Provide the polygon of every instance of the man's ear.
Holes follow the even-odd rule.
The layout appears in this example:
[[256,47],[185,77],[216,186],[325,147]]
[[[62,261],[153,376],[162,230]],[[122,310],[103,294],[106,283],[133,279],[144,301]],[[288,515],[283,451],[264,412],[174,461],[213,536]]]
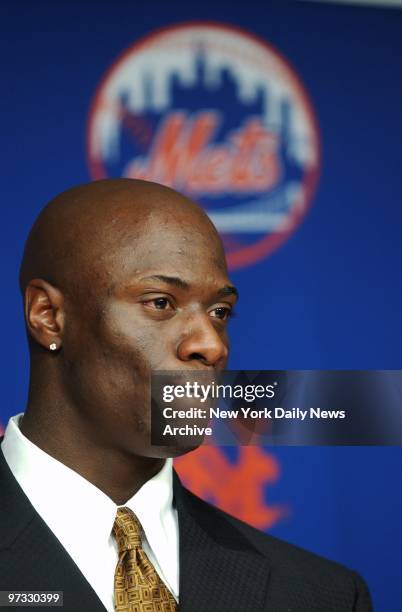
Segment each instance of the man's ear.
[[42,279],[33,279],[28,284],[25,291],[25,314],[27,326],[30,334],[41,346],[48,350],[55,351],[61,348],[62,342],[62,335],[64,324],[63,296],[60,290],[53,286],[49,283]]

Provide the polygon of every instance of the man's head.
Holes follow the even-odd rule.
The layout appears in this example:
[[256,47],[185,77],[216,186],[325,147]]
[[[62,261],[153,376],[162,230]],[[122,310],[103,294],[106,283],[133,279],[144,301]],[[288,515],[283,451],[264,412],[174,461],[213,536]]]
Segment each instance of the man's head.
[[36,397],[35,406],[40,403],[41,391],[55,402],[52,409],[59,419],[74,417],[101,446],[111,446],[143,456],[154,456],[148,444],[149,416],[149,383],[151,370],[222,370],[226,363],[228,350],[227,321],[236,298],[235,292],[228,279],[222,243],[214,227],[206,215],[197,205],[170,189],[153,183],[124,179],[100,181],[70,189],[54,199],[42,212],[33,227],[27,242],[20,274],[21,289],[25,296],[25,310],[31,350],[31,391]]

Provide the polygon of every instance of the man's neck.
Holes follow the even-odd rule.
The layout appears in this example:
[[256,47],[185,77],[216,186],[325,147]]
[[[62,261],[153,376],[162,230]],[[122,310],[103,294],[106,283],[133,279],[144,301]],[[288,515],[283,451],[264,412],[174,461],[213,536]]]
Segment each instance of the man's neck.
[[43,415],[43,411],[37,411],[29,407],[20,422],[20,429],[23,435],[42,450],[71,469],[75,471],[102,491],[118,505],[124,505],[144,484],[161,470],[165,460],[160,458],[144,457],[96,443],[83,427],[75,427],[67,420],[54,420]]

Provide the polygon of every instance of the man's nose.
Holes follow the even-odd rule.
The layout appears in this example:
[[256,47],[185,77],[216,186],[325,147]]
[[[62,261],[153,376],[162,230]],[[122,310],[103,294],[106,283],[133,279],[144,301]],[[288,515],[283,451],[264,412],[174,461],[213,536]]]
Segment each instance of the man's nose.
[[228,355],[228,348],[226,343],[219,332],[214,326],[209,316],[203,313],[196,317],[193,317],[189,325],[189,329],[179,344],[177,351],[179,359],[183,361],[198,361],[206,365],[224,368]]

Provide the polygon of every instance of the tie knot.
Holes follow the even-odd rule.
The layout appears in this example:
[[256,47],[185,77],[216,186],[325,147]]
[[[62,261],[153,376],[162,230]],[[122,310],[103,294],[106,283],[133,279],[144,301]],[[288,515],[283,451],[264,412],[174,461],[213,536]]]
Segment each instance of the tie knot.
[[118,546],[119,554],[125,551],[136,548],[141,546],[141,525],[134,513],[127,507],[117,508],[117,512],[113,528],[113,532]]

